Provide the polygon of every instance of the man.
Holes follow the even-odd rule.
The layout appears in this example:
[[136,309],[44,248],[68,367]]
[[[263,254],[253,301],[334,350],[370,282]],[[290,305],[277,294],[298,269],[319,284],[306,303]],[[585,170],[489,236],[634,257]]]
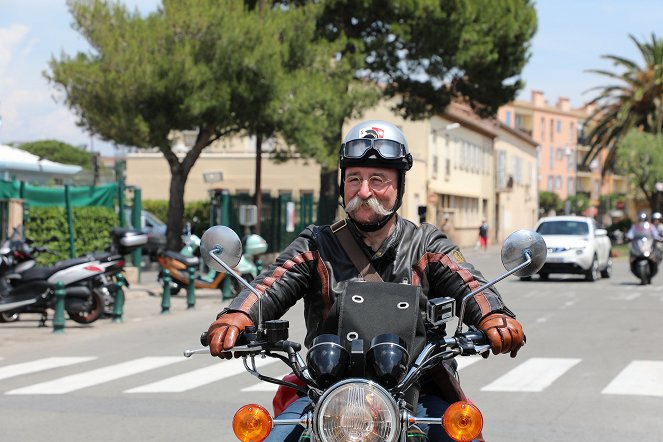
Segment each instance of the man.
[[[394,124],[372,119],[361,123],[350,129],[343,142],[340,153],[340,194],[348,219],[330,226],[309,226],[281,254],[274,263],[252,283],[262,294],[263,319],[277,319],[300,299],[304,297],[307,332],[305,343],[308,347],[326,323],[335,301],[340,298],[348,283],[363,279],[336,235],[346,228],[384,282],[420,285],[425,296],[454,296],[458,300],[485,281],[482,275],[466,262],[457,247],[438,228],[424,223],[419,227],[395,214],[404,196],[405,174],[413,165],[404,134]],[[510,353],[513,358],[524,343],[523,330],[515,316],[503,303],[498,293],[491,289],[479,293],[467,303],[465,321],[486,332],[493,354]],[[231,350],[241,330],[257,321],[257,303],[254,295],[244,289],[208,328],[211,355],[219,356],[223,350]],[[440,416],[449,403],[458,398],[445,397],[432,381],[422,388],[417,409],[417,415]],[[303,427],[276,426],[267,441],[296,441]],[[299,418],[309,401],[305,396],[291,404],[281,416]],[[441,426],[432,425],[429,432],[429,441],[450,441]]]
[[479,228],[479,234],[480,246],[483,251],[486,251],[487,247],[488,237],[488,226],[485,220],[483,220],[482,223]]
[[653,224],[657,231],[660,237],[663,238],[663,229],[662,216],[660,212],[654,212],[652,215],[652,220]]
[[656,226],[648,222],[648,217],[647,213],[643,211],[638,214],[638,222],[632,225],[626,235],[627,240],[632,241],[636,235],[649,234],[655,240],[661,241],[661,236],[659,235],[659,231]]

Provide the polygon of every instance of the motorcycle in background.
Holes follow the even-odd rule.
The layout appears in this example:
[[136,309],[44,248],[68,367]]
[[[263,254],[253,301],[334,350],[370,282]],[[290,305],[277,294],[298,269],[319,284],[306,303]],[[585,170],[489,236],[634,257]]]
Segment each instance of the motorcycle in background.
[[41,314],[41,325],[45,324],[48,309],[54,308],[56,283],[63,282],[65,290],[65,310],[73,321],[83,324],[93,323],[103,315],[112,313],[117,289],[116,278],[124,269],[125,262],[124,256],[147,243],[147,235],[137,231],[117,228],[110,230],[112,243],[107,252],[98,252],[88,256],[60,261],[52,266],[37,266],[33,264],[26,268],[21,268],[21,263],[16,263],[6,255],[1,255],[0,266],[0,311],[4,319],[16,320],[21,313],[34,313]]
[[[426,342],[415,351],[407,347],[402,337],[390,330],[391,321],[385,321],[383,333],[370,338],[370,345],[365,345],[361,337],[342,345],[340,335],[323,334],[316,337],[304,360],[300,354],[301,344],[288,340],[288,320],[262,321],[261,293],[237,275],[232,275],[258,298],[258,326],[247,327],[231,352],[242,357],[247,371],[261,380],[281,385],[273,404],[285,404],[281,396],[286,389],[310,397],[312,405],[301,419],[272,418],[266,409],[256,404],[248,404],[238,410],[233,419],[233,431],[241,442],[262,442],[276,425],[301,425],[305,429],[299,441],[330,442],[334,441],[403,442],[426,440],[418,425],[441,425],[454,441],[471,441],[481,434],[483,423],[481,412],[472,402],[465,400],[452,403],[442,416],[417,417],[411,412],[407,402],[408,392],[416,389],[417,381],[444,362],[462,356],[482,354],[490,348],[484,333],[473,326],[463,332],[463,321],[467,300],[510,275],[524,276],[536,273],[545,263],[547,248],[542,236],[533,231],[521,230],[511,234],[504,242],[501,257],[507,272],[465,295],[458,310],[455,298],[443,297],[428,300],[425,318]],[[228,271],[239,262],[241,255],[240,240],[232,230],[223,226],[216,226],[207,230],[202,238],[201,256],[211,268]],[[273,378],[261,374],[256,367],[255,357],[272,357],[280,359],[293,370],[295,382]],[[365,286],[362,298],[362,303],[372,296],[380,283],[359,282],[357,287]],[[200,339],[205,348],[184,351],[186,358],[197,353],[209,353],[206,331]],[[458,326],[453,336],[446,336],[444,326],[458,314]],[[412,312],[419,317],[418,307]]]
[[656,275],[661,257],[661,252],[649,229],[638,226],[634,228],[633,237],[630,241],[629,252],[629,259],[631,272],[639,279],[642,285],[646,285],[651,283],[651,279]]
[[[161,282],[163,278],[163,270],[167,269],[170,273],[171,279],[171,295],[175,295],[181,290],[185,290],[189,284],[189,268],[199,269],[200,260],[195,256],[200,246],[201,240],[197,235],[191,233],[191,225],[187,223],[185,229],[185,233],[182,237],[184,246],[180,252],[166,251],[157,258],[161,268],[158,278]],[[256,257],[266,252],[267,248],[267,243],[261,236],[253,234],[245,237],[245,252],[234,270],[246,280],[250,281],[256,278],[261,268],[261,261]],[[221,289],[226,274],[211,268],[205,273],[197,272],[194,287],[198,289]],[[236,296],[242,288],[241,284],[235,279],[231,279],[231,296]]]

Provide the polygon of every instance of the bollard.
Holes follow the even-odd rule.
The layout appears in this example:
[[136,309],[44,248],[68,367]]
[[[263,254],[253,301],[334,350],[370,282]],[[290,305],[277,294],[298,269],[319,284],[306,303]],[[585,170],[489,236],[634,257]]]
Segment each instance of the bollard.
[[187,308],[192,310],[195,306],[195,268],[191,266],[187,268],[188,275],[187,296]]
[[170,271],[167,269],[163,269],[162,271],[163,291],[161,307],[161,314],[170,314],[171,298],[171,280]]
[[113,316],[112,323],[119,323],[123,322],[122,315],[123,315],[124,293],[122,287],[126,285],[126,282],[123,273],[118,273],[116,277],[116,288],[117,286],[113,312]]
[[65,321],[64,313],[65,309],[65,299],[66,293],[63,282],[57,282],[56,287],[54,292],[55,296],[55,311],[53,319],[53,333],[64,333]]
[[229,299],[233,297],[230,277],[226,274],[221,282],[222,301]]

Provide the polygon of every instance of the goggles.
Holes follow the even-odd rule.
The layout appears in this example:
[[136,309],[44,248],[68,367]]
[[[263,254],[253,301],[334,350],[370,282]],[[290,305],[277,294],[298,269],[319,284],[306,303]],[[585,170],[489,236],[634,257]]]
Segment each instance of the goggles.
[[386,139],[377,139],[364,138],[360,139],[351,140],[343,144],[341,149],[342,157],[356,159],[363,158],[369,150],[373,149],[380,156],[384,159],[399,159],[405,157],[405,146],[402,144],[392,140]]

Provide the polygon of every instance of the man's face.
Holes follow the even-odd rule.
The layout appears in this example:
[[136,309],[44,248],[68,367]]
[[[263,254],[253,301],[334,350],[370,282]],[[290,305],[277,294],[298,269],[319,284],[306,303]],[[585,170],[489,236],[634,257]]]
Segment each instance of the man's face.
[[[346,203],[346,210],[353,219],[362,224],[371,224],[383,219],[396,202],[398,181],[398,173],[396,169],[368,167],[348,167],[345,172],[344,199]],[[371,198],[373,202],[375,207],[371,207]]]

